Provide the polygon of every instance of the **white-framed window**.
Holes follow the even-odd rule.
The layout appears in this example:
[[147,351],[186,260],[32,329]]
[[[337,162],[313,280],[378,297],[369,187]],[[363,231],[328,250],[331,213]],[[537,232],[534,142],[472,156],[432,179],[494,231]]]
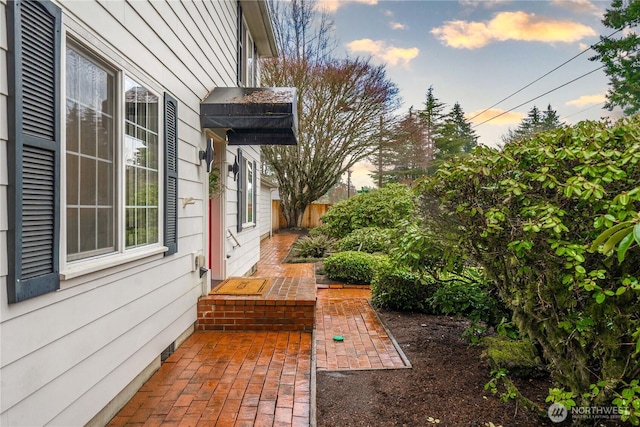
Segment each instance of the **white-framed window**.
[[66,222],[66,262],[90,259],[99,255],[123,253],[131,249],[158,244],[161,240],[161,163],[162,153],[160,149],[161,109],[160,95],[75,40],[70,38],[66,40],[65,60],[66,113],[65,152],[66,208],[62,220]]
[[237,219],[238,222],[237,227],[238,233],[246,228],[254,227],[257,223],[257,163],[249,158],[244,156],[242,149],[238,148],[237,160],[240,167],[237,192],[238,196],[237,203],[238,212]]
[[67,260],[71,261],[116,251],[118,239],[115,233],[117,216],[116,207],[116,176],[118,169],[116,158],[115,122],[117,102],[117,75],[115,69],[94,57],[78,45],[69,40],[66,51],[66,88],[65,111],[66,147],[65,155],[66,165],[66,235]]
[[246,80],[245,87],[257,87],[257,64],[256,59],[257,53],[256,48],[251,35],[250,32],[246,31],[246,35],[245,50],[246,54],[244,59],[246,64]]
[[159,96],[129,77],[125,77],[124,86],[125,114],[124,148],[126,169],[125,176],[125,208],[126,248],[132,248],[157,243],[159,239],[159,150],[158,142],[159,138]]
[[[13,150],[8,153],[8,162],[13,165],[8,183],[14,191],[9,195],[10,217],[8,244],[16,250],[8,268],[7,301],[12,304],[59,290],[61,281],[155,255],[172,255],[178,252],[178,101],[140,70],[132,73],[127,62],[106,46],[94,48],[79,34],[88,32],[74,24],[65,25],[62,9],[52,1],[16,0],[7,3],[7,17],[13,24],[7,33],[9,92],[15,94],[6,102],[11,124],[8,128]],[[126,144],[130,157],[125,161]]]
[[248,87],[258,87],[257,64],[257,48],[243,16],[242,9],[238,2],[237,12],[238,16],[237,25],[237,78],[239,86]]
[[255,224],[254,193],[255,192],[253,163],[248,159],[244,159],[245,164],[246,188],[247,189],[246,196],[244,201],[245,211],[245,215],[244,222],[250,224]]

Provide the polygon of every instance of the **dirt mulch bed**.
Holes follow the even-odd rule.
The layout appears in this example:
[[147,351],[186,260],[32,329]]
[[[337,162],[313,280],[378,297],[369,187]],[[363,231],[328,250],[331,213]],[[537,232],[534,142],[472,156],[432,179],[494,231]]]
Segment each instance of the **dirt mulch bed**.
[[[339,372],[317,372],[317,423],[318,427],[369,426],[488,426],[491,421],[496,426],[542,426],[555,424],[517,405],[514,401],[504,403],[496,396],[484,390],[484,386],[490,379],[487,363],[480,360],[481,348],[469,346],[468,342],[461,338],[461,334],[470,325],[468,321],[445,316],[435,316],[379,310],[379,314],[390,330],[412,365],[413,369]],[[551,383],[546,379],[529,379],[516,382],[523,394],[543,407],[547,406],[544,401]]]

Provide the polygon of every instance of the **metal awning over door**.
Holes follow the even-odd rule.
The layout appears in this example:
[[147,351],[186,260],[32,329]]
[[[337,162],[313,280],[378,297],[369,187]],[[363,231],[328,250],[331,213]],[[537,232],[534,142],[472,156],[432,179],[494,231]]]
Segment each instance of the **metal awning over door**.
[[227,140],[230,145],[297,145],[297,97],[295,88],[256,88],[220,87],[213,90],[201,104],[200,109],[201,121],[203,129],[226,129]]

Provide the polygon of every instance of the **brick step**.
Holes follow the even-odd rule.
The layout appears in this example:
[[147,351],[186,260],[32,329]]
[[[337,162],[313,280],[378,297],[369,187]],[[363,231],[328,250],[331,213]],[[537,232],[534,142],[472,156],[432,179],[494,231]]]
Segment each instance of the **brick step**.
[[198,316],[196,324],[196,330],[201,331],[294,331],[311,332],[314,328],[316,296],[315,280],[307,278],[277,278],[272,280],[270,287],[263,295],[219,295],[211,294],[200,298],[198,302]]

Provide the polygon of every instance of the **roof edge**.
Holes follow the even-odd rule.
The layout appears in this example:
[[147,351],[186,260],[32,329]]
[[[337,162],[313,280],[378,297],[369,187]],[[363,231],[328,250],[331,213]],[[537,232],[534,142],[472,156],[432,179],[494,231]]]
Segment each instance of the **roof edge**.
[[262,57],[276,57],[278,54],[278,50],[273,29],[271,18],[266,0],[239,0],[247,25],[257,47],[259,56]]

